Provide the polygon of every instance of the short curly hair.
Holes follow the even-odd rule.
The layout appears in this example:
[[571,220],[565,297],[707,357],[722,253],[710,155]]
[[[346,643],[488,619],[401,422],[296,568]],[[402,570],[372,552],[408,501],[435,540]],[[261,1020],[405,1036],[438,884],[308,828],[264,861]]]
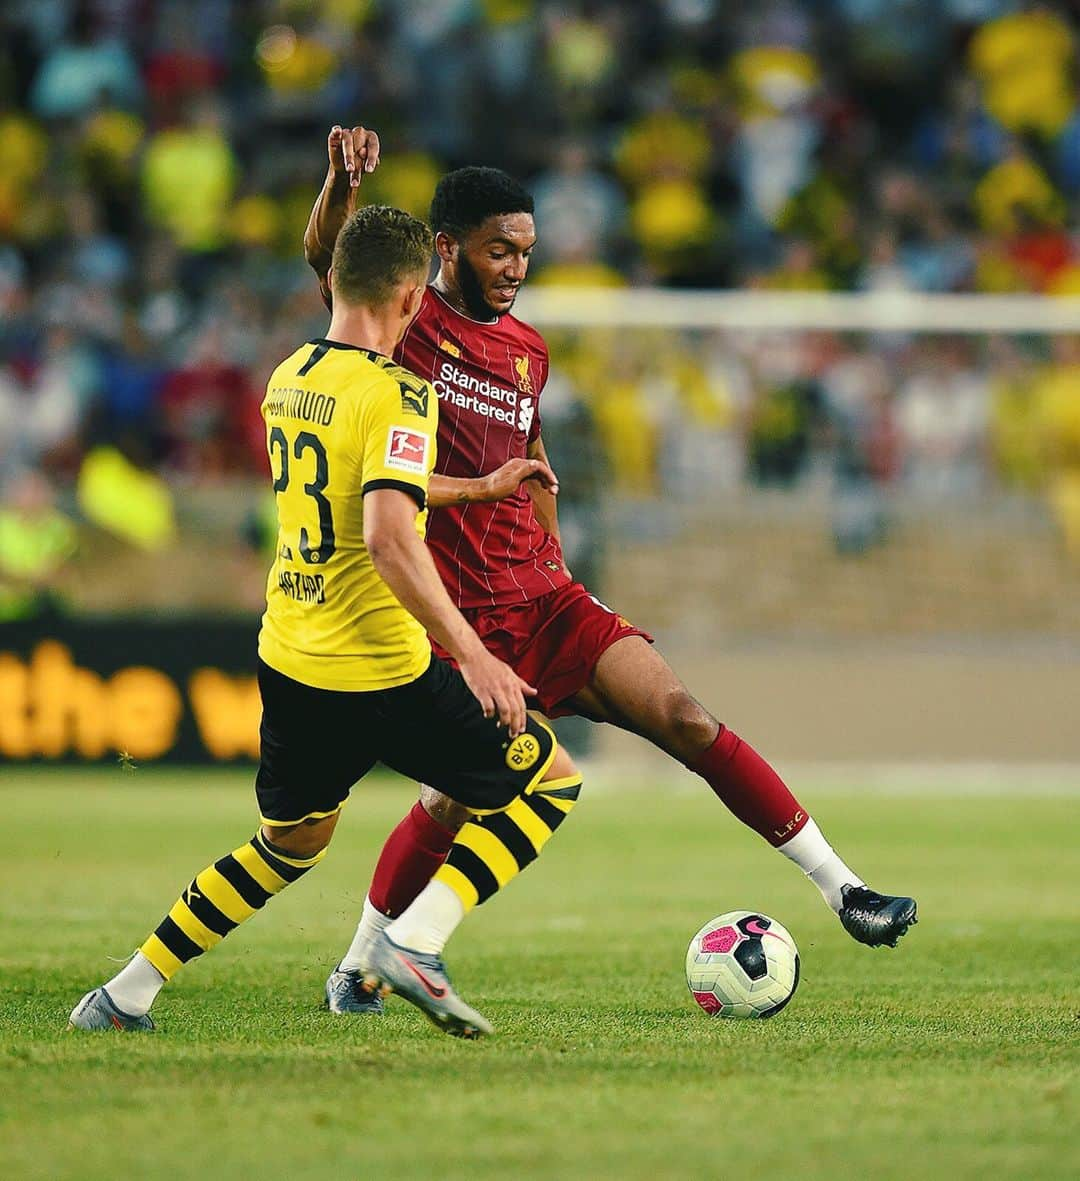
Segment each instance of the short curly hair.
[[433,250],[433,235],[425,224],[402,210],[383,205],[369,205],[361,208],[348,218],[337,237],[332,258],[333,290],[346,303],[378,306],[387,302],[402,279],[421,272],[426,278]]
[[470,166],[453,171],[443,176],[436,187],[430,209],[430,223],[433,230],[459,236],[478,226],[493,215],[522,212],[532,214],[534,210],[533,197],[523,185],[504,171],[495,168]]

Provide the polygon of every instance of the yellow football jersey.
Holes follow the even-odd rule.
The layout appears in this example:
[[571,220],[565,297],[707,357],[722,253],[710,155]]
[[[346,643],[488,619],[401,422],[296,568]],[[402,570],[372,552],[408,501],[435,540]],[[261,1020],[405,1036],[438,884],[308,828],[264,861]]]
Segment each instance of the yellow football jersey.
[[426,490],[435,459],[439,401],[431,385],[380,354],[336,342],[317,340],[304,345],[277,367],[270,379],[262,406],[278,517],[277,553],[267,583],[267,604],[259,640],[259,655],[266,664],[294,680],[319,688],[353,691],[384,689],[411,682],[426,669],[432,653],[423,627],[405,610],[376,571],[363,539],[363,493],[373,489],[395,487],[414,497],[420,507],[415,528],[423,538],[426,521]]

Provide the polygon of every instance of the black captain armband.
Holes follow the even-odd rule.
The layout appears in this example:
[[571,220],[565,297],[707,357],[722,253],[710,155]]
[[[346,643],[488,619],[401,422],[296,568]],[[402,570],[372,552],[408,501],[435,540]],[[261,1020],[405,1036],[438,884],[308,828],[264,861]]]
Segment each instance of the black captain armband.
[[417,504],[420,511],[426,509],[426,495],[423,489],[409,482],[392,479],[378,479],[366,482],[361,488],[362,496],[369,492],[382,489],[395,489],[409,495]]

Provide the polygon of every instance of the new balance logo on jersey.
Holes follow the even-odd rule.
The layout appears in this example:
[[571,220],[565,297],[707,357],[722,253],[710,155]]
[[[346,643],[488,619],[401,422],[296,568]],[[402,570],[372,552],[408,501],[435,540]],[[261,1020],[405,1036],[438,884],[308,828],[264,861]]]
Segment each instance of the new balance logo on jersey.
[[423,433],[399,427],[392,427],[389,432],[384,463],[386,467],[421,474],[427,472],[429,437]]

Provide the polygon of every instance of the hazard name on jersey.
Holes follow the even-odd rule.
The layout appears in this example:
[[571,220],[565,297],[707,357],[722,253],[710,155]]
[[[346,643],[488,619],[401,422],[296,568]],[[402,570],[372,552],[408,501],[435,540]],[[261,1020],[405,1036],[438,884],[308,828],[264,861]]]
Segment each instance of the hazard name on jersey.
[[326,603],[325,579],[322,574],[311,575],[287,569],[279,569],[277,574],[278,586],[282,593],[299,602],[321,604]]

